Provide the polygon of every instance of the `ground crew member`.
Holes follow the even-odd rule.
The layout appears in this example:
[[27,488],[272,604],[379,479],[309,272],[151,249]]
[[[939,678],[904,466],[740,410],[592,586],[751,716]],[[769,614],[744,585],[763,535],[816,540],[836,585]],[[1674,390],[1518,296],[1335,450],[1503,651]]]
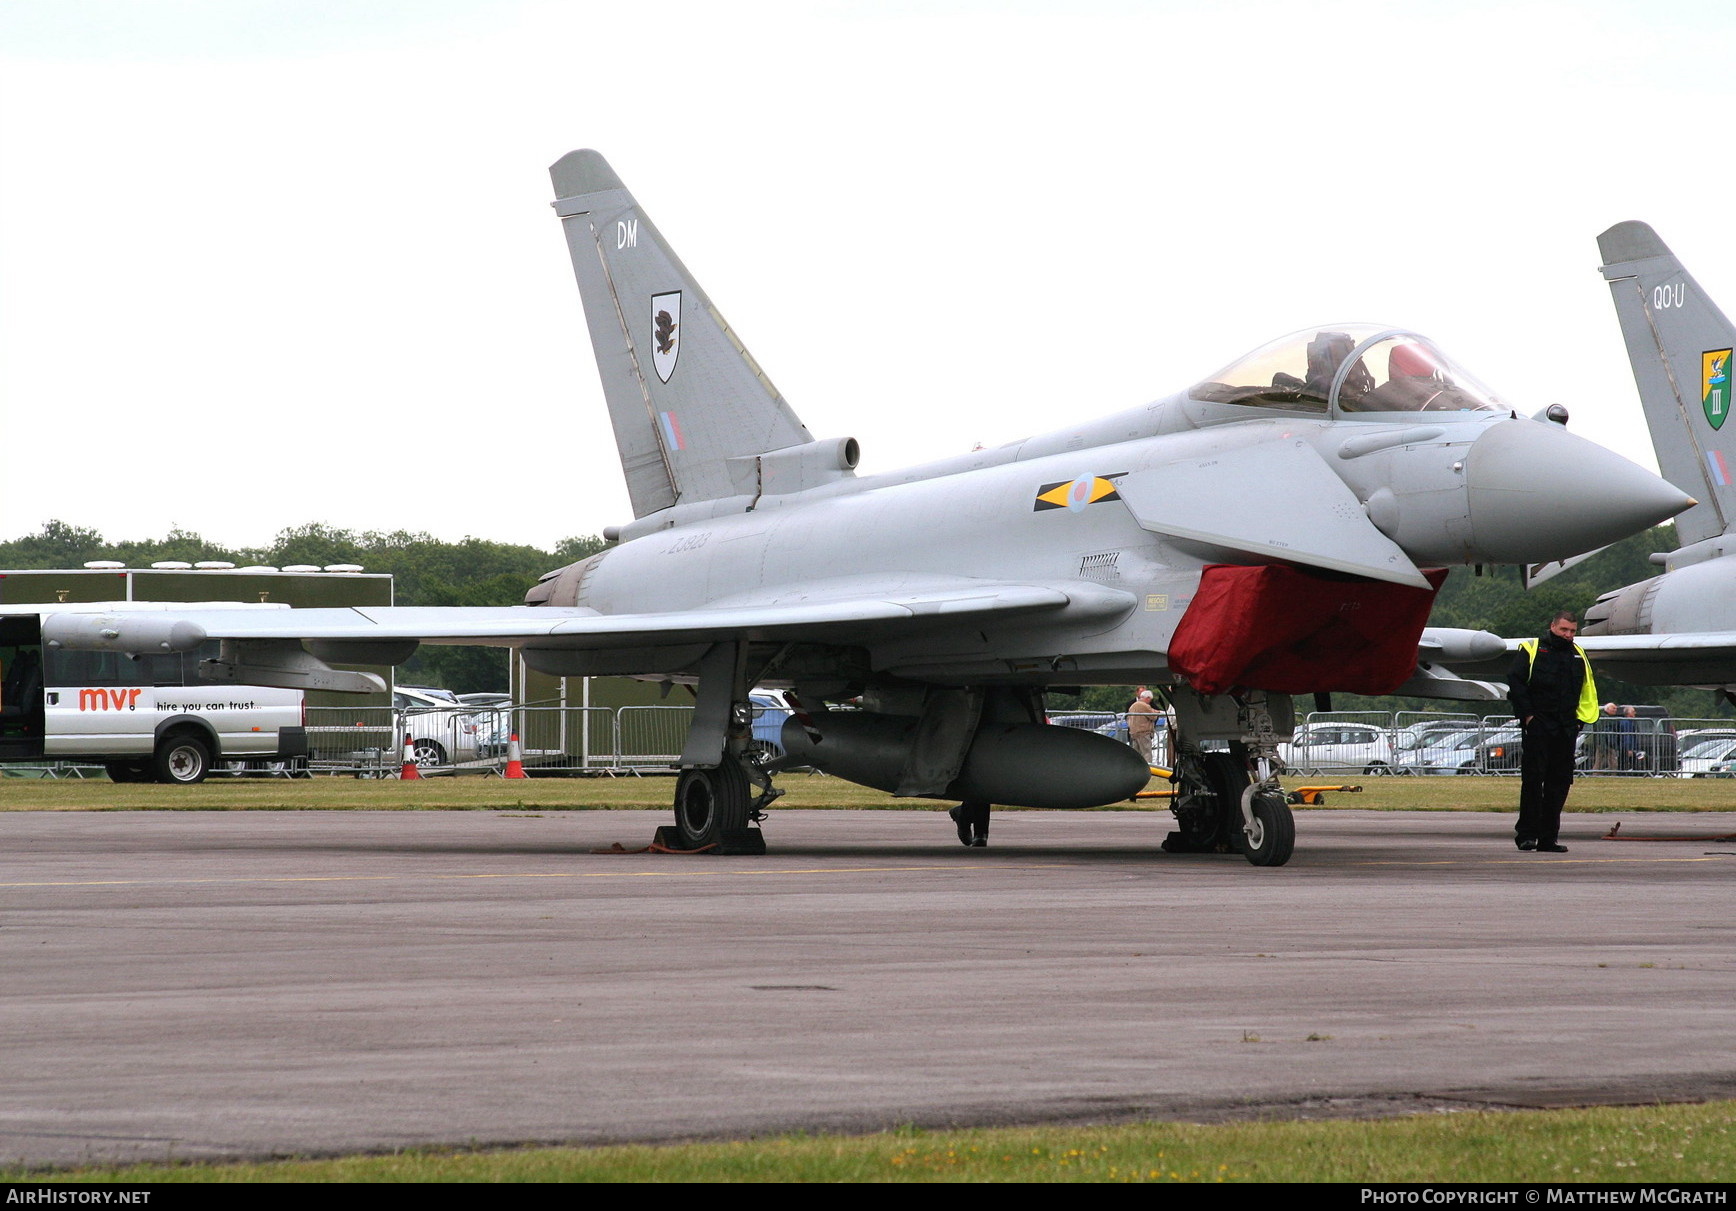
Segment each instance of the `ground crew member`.
[[1542,638],[1521,644],[1508,676],[1509,697],[1522,728],[1520,811],[1515,829],[1515,842],[1519,850],[1558,853],[1568,852],[1558,840],[1561,813],[1573,781],[1575,745],[1581,727],[1597,720],[1599,710],[1594,681],[1587,657],[1574,640],[1579,628],[1574,612],[1558,611]]

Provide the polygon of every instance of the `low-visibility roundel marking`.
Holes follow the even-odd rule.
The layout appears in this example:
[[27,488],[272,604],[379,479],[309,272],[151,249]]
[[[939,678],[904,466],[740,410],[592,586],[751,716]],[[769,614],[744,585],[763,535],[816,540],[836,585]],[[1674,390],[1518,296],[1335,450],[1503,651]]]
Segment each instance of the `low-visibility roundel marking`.
[[1085,475],[1070,481],[1062,481],[1044,484],[1038,489],[1033,508],[1037,511],[1064,509],[1077,512],[1090,505],[1109,500],[1120,500],[1113,477]]

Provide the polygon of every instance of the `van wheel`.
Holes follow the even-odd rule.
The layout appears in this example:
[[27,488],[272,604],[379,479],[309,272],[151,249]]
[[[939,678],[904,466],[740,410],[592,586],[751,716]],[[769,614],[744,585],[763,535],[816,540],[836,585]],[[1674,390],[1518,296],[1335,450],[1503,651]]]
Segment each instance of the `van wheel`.
[[146,761],[112,761],[105,763],[105,769],[111,781],[117,783],[138,783],[150,781],[153,777],[150,763]]
[[210,770],[211,759],[207,744],[197,736],[182,734],[169,737],[159,744],[153,763],[156,780],[162,783],[189,785],[204,781]]

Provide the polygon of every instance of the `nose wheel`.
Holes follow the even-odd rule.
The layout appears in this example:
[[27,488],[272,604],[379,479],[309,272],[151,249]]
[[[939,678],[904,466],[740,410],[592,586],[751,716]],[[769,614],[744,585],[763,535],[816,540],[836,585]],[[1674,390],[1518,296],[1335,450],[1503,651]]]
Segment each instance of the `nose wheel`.
[[1249,799],[1245,811],[1246,819],[1237,822],[1240,826],[1234,831],[1237,846],[1251,864],[1258,866],[1282,866],[1289,860],[1294,850],[1295,828],[1293,813],[1281,794],[1277,792],[1250,787],[1244,796]]

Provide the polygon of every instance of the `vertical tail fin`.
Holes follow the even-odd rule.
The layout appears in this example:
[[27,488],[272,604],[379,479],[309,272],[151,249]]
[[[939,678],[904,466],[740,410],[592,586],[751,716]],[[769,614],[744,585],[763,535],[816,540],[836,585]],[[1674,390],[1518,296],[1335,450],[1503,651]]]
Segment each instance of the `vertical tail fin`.
[[1598,237],[1603,276],[1608,280],[1661,470],[1668,480],[1701,502],[1674,519],[1683,546],[1728,532],[1736,516],[1736,424],[1730,421],[1732,353],[1736,348],[1736,330],[1648,225],[1630,220],[1613,226]]
[[563,223],[636,518],[674,505],[754,492],[757,463],[751,456],[810,443],[813,439],[600,154],[580,149],[564,156],[550,168],[556,195],[554,206]]

